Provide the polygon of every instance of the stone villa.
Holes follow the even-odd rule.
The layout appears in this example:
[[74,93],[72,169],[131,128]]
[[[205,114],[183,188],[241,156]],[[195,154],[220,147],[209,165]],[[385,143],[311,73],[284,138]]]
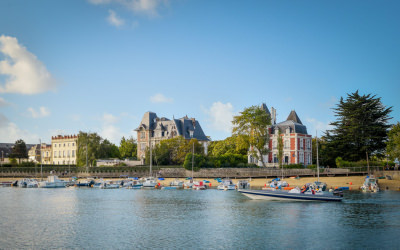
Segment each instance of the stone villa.
[[137,133],[137,144],[138,142],[137,153],[138,159],[143,161],[145,157],[145,151],[151,141],[151,145],[154,146],[162,140],[172,138],[177,136],[181,136],[188,140],[192,138],[196,138],[202,144],[207,151],[207,144],[209,140],[203,131],[201,127],[199,122],[194,118],[189,118],[186,116],[182,118],[178,119],[172,118],[174,119],[170,120],[164,117],[158,118],[155,112],[146,112],[144,115],[140,124],[135,130]]

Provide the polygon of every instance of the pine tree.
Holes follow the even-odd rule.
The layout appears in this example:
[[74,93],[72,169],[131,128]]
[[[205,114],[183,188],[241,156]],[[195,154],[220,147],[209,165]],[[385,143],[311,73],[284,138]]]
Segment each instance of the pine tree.
[[357,161],[366,158],[366,154],[381,154],[385,148],[385,142],[387,139],[387,133],[390,126],[387,122],[392,118],[388,116],[392,110],[392,107],[385,107],[382,103],[380,98],[370,94],[366,95],[360,95],[358,90],[354,93],[348,94],[345,100],[342,97],[337,105],[333,110],[337,119],[330,124],[335,128],[326,132],[327,148],[329,155],[332,161],[339,156],[348,161]]

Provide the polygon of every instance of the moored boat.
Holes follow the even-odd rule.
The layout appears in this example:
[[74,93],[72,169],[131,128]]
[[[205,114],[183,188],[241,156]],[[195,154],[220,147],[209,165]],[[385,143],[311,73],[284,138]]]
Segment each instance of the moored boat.
[[380,190],[379,187],[377,179],[373,176],[366,176],[365,180],[362,186],[361,185],[361,190],[365,192],[378,192]]
[[62,180],[61,180],[55,175],[50,175],[49,177],[48,175],[47,181],[41,181],[38,186],[41,188],[65,188],[66,186],[66,182]]
[[38,187],[38,183],[37,180],[26,178],[19,180],[18,183],[18,187],[27,188],[36,188]]
[[321,191],[316,193],[313,189],[305,192],[300,191],[300,189],[296,188],[298,189],[293,189],[288,192],[275,189],[269,190],[253,190],[239,189],[238,191],[248,197],[252,199],[268,200],[275,201],[273,200],[282,201],[333,201],[340,202],[343,197],[334,195],[331,193],[326,193]]
[[144,188],[155,188],[157,185],[156,179],[153,177],[146,177],[143,179],[142,186]]
[[217,188],[219,190],[235,190],[236,188],[236,186],[231,179],[223,179],[220,183]]
[[184,182],[178,179],[176,179],[170,182],[170,187],[183,188]]

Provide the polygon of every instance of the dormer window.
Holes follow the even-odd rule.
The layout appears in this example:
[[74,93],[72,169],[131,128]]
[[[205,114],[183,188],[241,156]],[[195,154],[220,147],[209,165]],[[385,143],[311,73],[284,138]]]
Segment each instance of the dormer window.
[[290,132],[290,127],[287,127],[286,130],[286,134],[289,134]]
[[194,130],[189,130],[189,134],[191,138],[193,138]]

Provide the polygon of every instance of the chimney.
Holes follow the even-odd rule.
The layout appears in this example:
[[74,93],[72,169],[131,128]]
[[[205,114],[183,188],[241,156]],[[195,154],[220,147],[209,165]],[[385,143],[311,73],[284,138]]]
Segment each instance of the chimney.
[[276,124],[276,109],[272,107],[271,108],[271,114],[272,112],[271,117],[271,124],[274,125]]

